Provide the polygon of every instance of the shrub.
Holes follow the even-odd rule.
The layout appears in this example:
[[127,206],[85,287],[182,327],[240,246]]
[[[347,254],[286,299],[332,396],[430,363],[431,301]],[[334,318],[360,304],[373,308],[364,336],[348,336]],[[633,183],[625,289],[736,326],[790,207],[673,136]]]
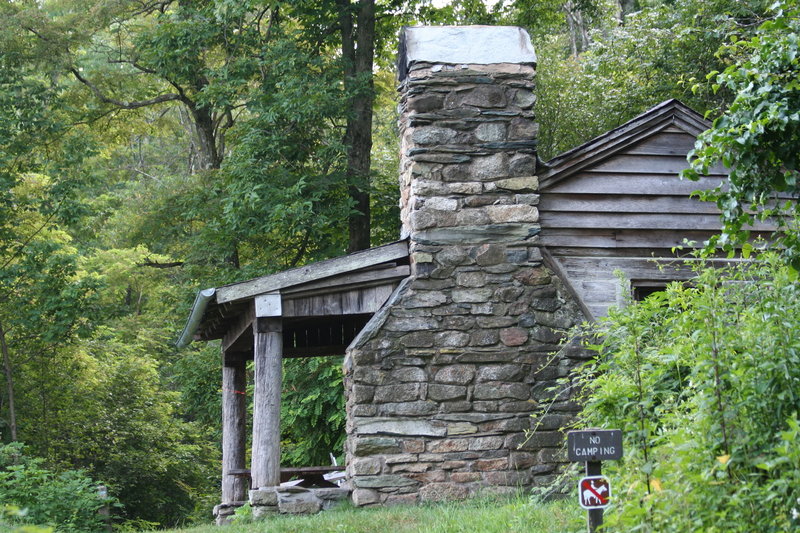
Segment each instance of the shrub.
[[[98,493],[97,483],[80,471],[70,470],[57,473],[49,470],[43,466],[43,460],[25,455],[25,448],[17,442],[6,445],[0,445],[0,502],[9,507],[5,519],[11,523],[19,525],[19,531],[35,531],[24,524],[36,524],[50,526],[60,533],[88,533],[104,531],[105,524],[98,511],[102,506],[114,504],[114,500],[101,497]],[[16,507],[16,512],[9,512]]]
[[626,441],[623,461],[607,463],[607,470],[614,480],[617,503],[606,513],[608,528],[623,531],[697,531],[714,532],[787,531],[800,526],[800,451],[796,446],[800,433],[800,292],[797,273],[773,255],[757,263],[728,268],[700,270],[691,286],[676,284],[640,303],[614,311],[590,333],[596,334],[598,358],[580,369],[576,378],[584,405],[580,425],[622,429]]

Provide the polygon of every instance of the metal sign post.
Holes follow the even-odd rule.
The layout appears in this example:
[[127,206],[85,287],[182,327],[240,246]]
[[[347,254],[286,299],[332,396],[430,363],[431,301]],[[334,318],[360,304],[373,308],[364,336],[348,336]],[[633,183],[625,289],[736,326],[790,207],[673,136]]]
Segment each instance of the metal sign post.
[[594,533],[603,522],[603,509],[611,503],[611,487],[610,480],[602,475],[601,466],[603,460],[619,460],[622,456],[622,435],[621,430],[608,430],[592,429],[568,432],[567,438],[568,452],[568,460],[585,463],[585,477],[578,482],[578,494],[579,504],[587,510],[588,528],[589,533]]

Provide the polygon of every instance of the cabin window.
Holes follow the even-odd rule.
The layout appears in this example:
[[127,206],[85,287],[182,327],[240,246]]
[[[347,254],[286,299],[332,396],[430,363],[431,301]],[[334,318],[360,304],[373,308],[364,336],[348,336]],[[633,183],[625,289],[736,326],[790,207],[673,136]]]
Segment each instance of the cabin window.
[[633,301],[642,301],[649,296],[657,292],[660,292],[665,290],[670,281],[658,280],[631,280],[631,293]]

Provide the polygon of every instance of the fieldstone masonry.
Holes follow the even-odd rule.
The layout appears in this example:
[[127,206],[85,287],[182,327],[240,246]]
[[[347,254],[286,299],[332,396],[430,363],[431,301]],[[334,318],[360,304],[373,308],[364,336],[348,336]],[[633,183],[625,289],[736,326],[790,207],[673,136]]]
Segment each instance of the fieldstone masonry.
[[[348,429],[347,469],[356,505],[389,504],[460,498],[480,492],[505,492],[551,482],[560,462],[563,437],[559,430],[576,407],[567,396],[553,400],[548,388],[584,354],[573,348],[559,350],[563,332],[584,318],[558,278],[543,265],[538,238],[538,189],[533,86],[535,59],[527,34],[516,28],[407,28],[404,34],[405,54],[401,59],[401,203],[403,236],[409,238],[413,272],[350,347],[345,362]],[[496,45],[483,64],[461,64],[427,55],[426,39],[432,30],[459,41],[482,50],[481,40],[502,34],[507,43]],[[550,405],[544,417],[530,418],[545,401]],[[538,425],[537,431],[528,439],[525,432]]]

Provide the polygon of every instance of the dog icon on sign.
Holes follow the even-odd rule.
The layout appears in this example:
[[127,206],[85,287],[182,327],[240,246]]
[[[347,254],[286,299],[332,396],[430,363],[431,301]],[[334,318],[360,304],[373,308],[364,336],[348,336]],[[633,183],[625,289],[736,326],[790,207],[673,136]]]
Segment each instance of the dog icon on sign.
[[580,507],[587,509],[602,509],[609,505],[611,497],[611,489],[610,480],[604,476],[588,476],[581,479],[578,484],[578,496]]

